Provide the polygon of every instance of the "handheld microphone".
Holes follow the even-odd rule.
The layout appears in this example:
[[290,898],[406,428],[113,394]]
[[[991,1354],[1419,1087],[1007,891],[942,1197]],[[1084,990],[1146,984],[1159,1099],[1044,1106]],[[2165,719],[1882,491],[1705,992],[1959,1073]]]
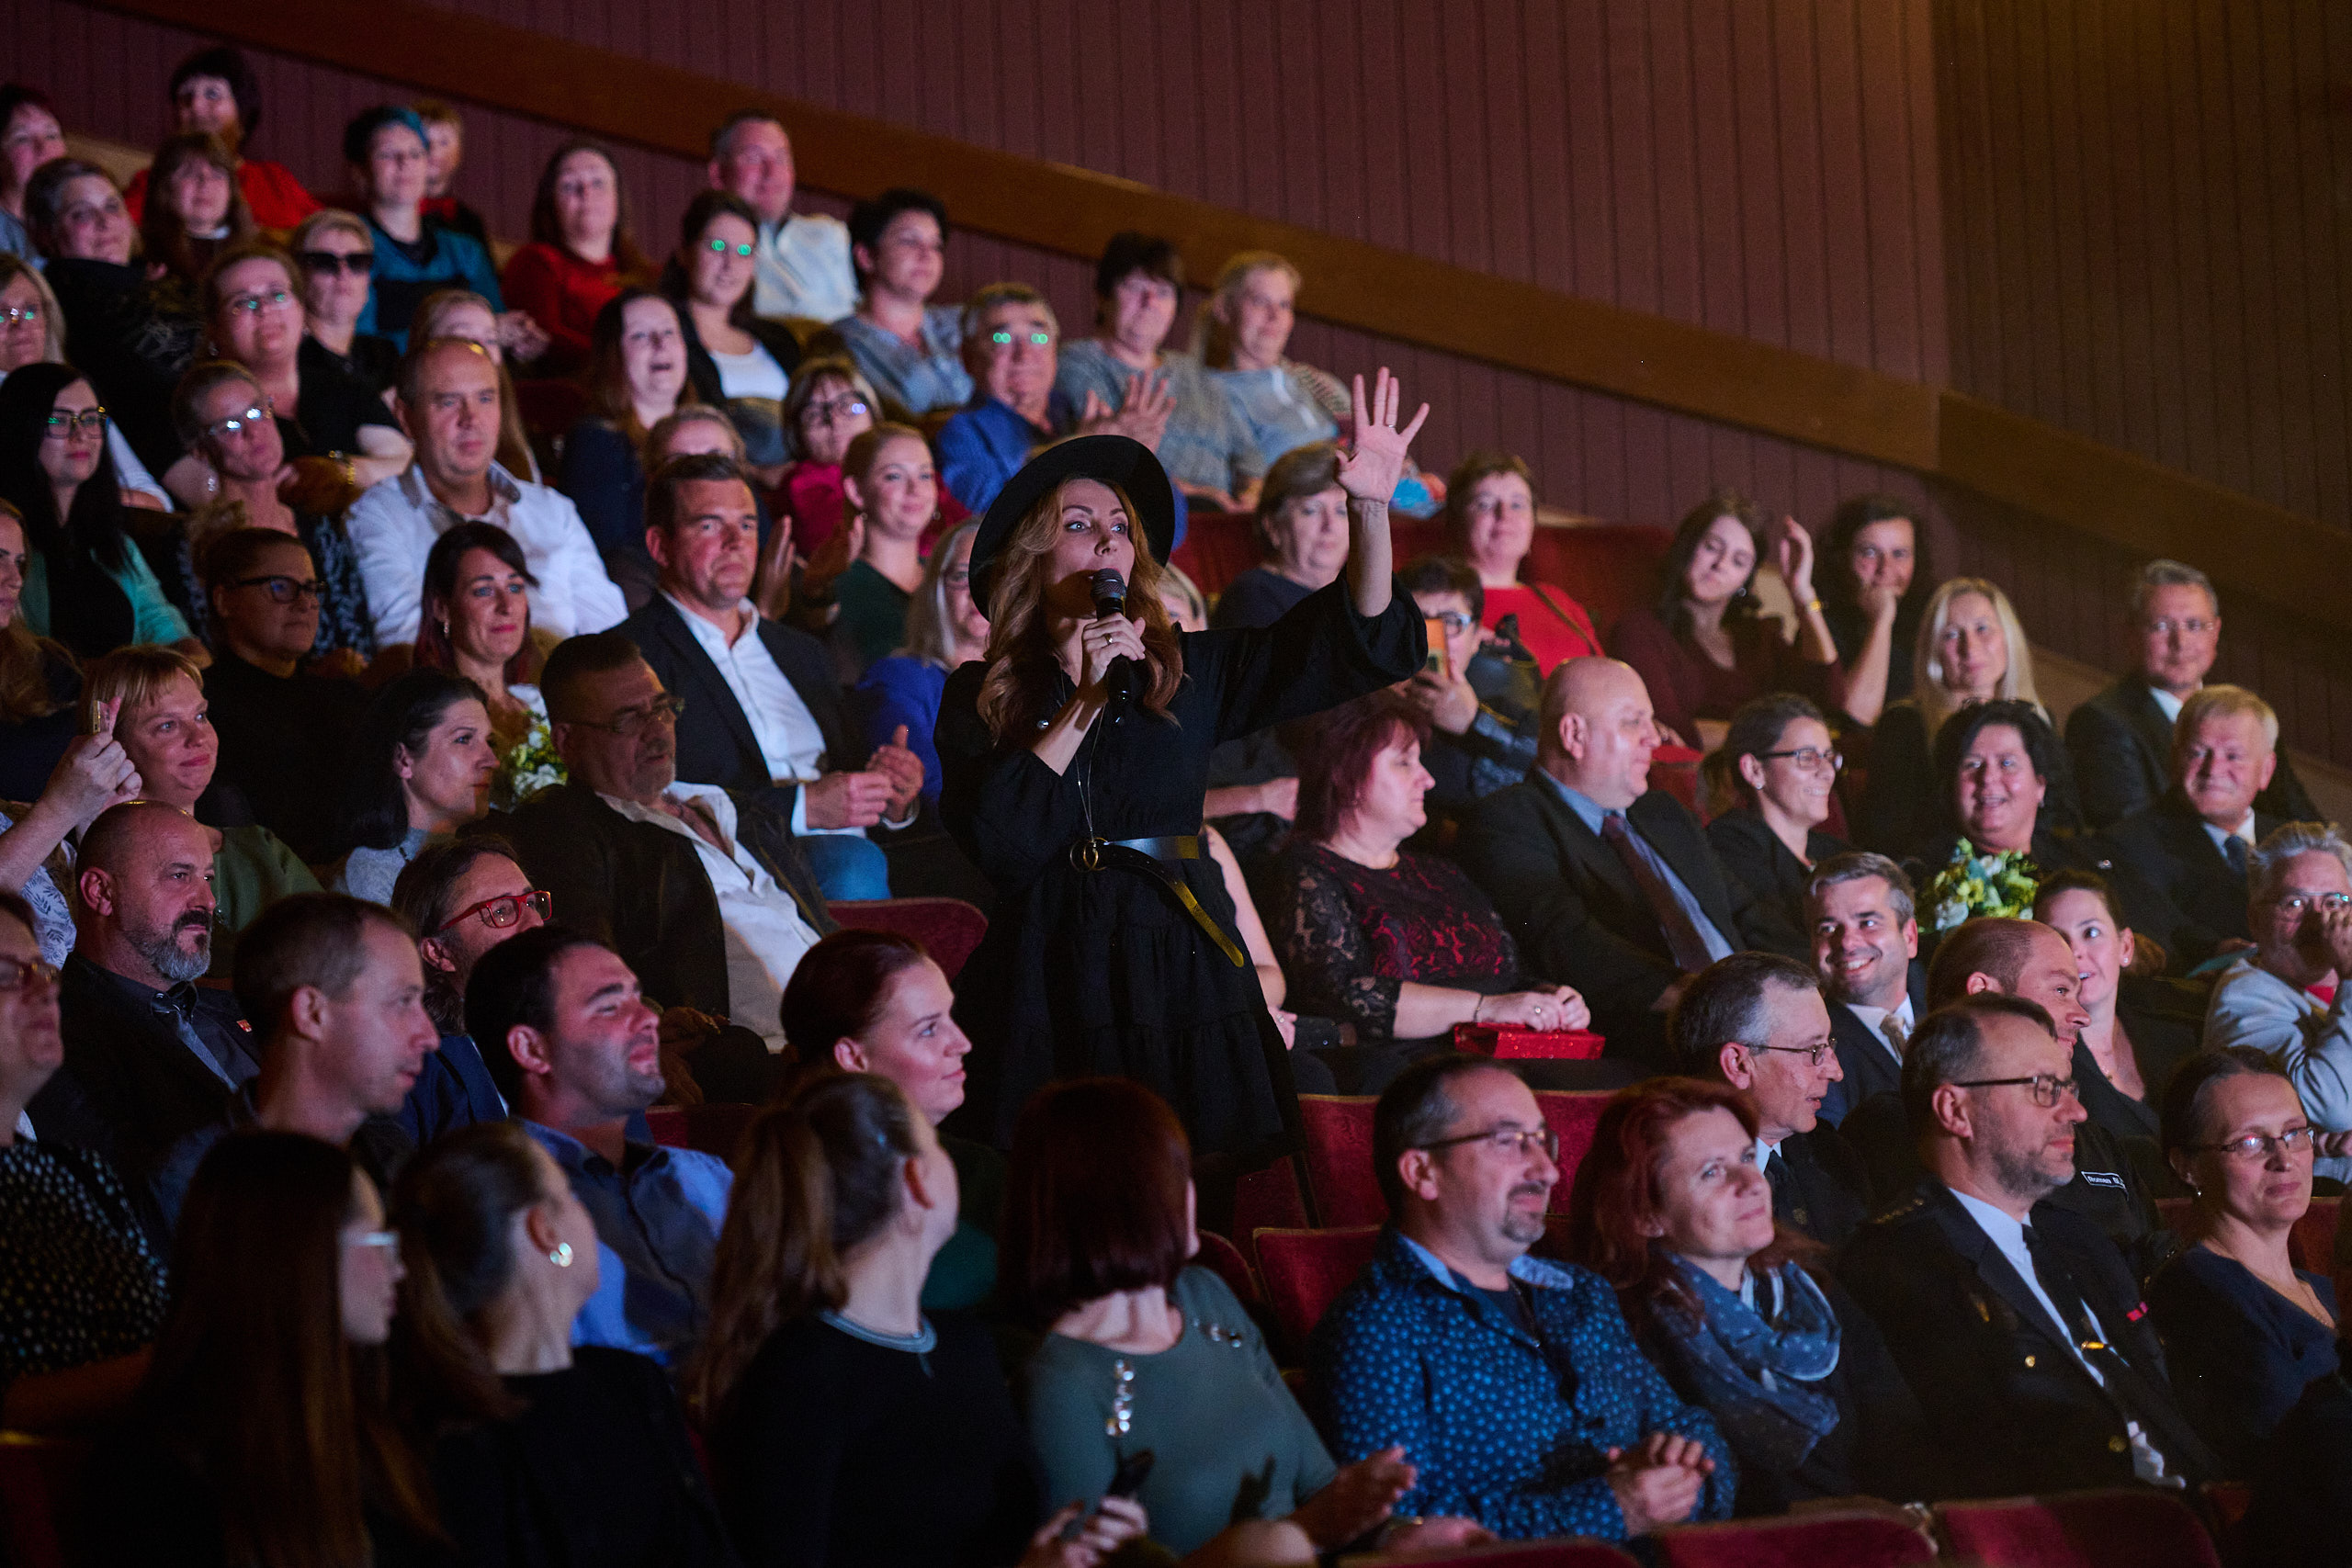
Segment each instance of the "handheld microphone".
[[[1122,574],[1114,569],[1105,568],[1092,573],[1090,584],[1096,618],[1125,615],[1126,585]],[[1113,661],[1106,678],[1106,690],[1114,706],[1128,701],[1134,694],[1135,676],[1132,660],[1123,655]]]

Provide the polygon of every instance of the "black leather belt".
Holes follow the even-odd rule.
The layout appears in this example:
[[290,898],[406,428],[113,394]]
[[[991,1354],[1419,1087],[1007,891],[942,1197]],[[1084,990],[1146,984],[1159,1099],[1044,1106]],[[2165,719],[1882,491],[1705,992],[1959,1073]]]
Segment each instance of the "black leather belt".
[[1176,835],[1114,840],[1085,837],[1070,845],[1069,861],[1080,871],[1093,872],[1115,866],[1141,873],[1159,882],[1175,897],[1182,908],[1237,967],[1249,967],[1246,954],[1206,912],[1184,881],[1163,863],[1173,861],[1197,861],[1204,857],[1203,842],[1198,835]]

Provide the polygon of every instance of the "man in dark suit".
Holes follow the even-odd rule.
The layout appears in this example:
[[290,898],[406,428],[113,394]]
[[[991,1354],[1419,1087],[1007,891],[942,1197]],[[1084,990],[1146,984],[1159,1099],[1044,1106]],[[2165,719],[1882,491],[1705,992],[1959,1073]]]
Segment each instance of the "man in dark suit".
[[619,953],[650,996],[738,1022],[773,1043],[781,1043],[777,1010],[784,986],[806,948],[834,928],[824,899],[783,814],[762,796],[677,783],[673,733],[677,706],[625,635],[616,631],[567,638],[551,655],[541,679],[555,745],[570,771],[570,782],[532,796],[503,825],[535,886],[550,893],[556,919]]
[[1720,1079],[1736,1089],[1758,1121],[1757,1160],[1771,1187],[1774,1216],[1831,1248],[1843,1247],[1870,1211],[1870,1193],[1861,1161],[1819,1114],[1824,1097],[1842,1075],[1818,978],[1805,964],[1776,954],[1745,952],[1722,960],[1693,977],[1673,1011],[1669,1026],[1676,1055],[1692,1076]]
[[1617,660],[1589,656],[1556,666],[1544,689],[1537,763],[1523,781],[1483,798],[1463,824],[1457,859],[1489,895],[1514,933],[1527,972],[1576,988],[1587,1000],[1611,1055],[1666,1063],[1664,1017],[1691,976],[1735,951],[1754,948],[1804,957],[1807,947],[1775,904],[1758,898],[1724,871],[1695,818],[1668,794],[1647,788],[1648,765],[1659,741],[1650,699],[1639,674]]
[[2114,854],[2165,894],[2184,917],[2173,932],[2178,958],[2188,964],[2201,963],[2225,942],[2250,942],[2247,865],[2252,849],[2282,822],[2258,807],[2262,793],[2272,783],[2278,763],[2276,713],[2258,695],[2236,685],[2218,684],[2199,689],[2182,705],[2170,761],[2171,789],[2161,800],[2117,823],[2104,835]]
[[[2134,581],[2133,624],[2138,638],[2138,669],[2073,709],[2065,733],[2086,820],[2095,829],[2105,828],[2154,804],[2169,789],[2175,721],[2184,701],[2201,685],[2216,659],[2221,625],[2217,595],[2205,573],[2176,561],[2158,559],[2143,566]],[[2282,751],[2276,776],[2262,794],[2258,808],[2282,819],[2309,820],[2319,815]]]
[[60,975],[63,1065],[28,1108],[41,1140],[85,1146],[106,1156],[137,1183],[177,1138],[221,1116],[232,1096],[258,1072],[257,1051],[234,998],[194,984],[209,967],[213,913],[211,832],[184,812],[154,802],[136,801],[111,807],[84,835],[77,861],[78,928],[76,946]]
[[2153,1482],[2195,1486],[2218,1475],[2217,1461],[2181,1415],[2132,1269],[2095,1224],[2044,1201],[2074,1174],[2074,1138],[2086,1115],[2073,1091],[2071,1055],[2041,1007],[2018,998],[1983,993],[1929,1015],[1909,1042],[1902,1091],[1927,1176],[1912,1200],[1865,1224],[1846,1251],[1838,1276],[1876,1323],[1944,1445],[1957,1495],[2007,1495]]
[[923,778],[922,762],[902,743],[875,749],[865,770],[844,771],[843,761],[862,752],[829,656],[818,639],[760,616],[748,597],[756,563],[758,518],[750,485],[730,459],[701,453],[667,462],[648,482],[646,542],[662,572],[658,593],[621,626],[664,686],[685,704],[675,726],[677,777],[737,792],[781,791],[779,805],[829,898],[886,898],[891,894],[888,867],[869,829],[887,835],[915,821]]
[[1919,944],[1912,885],[1897,863],[1871,852],[1851,852],[1822,861],[1808,877],[1806,906],[1814,964],[1828,1006],[1833,1039],[1842,1072],[1822,1104],[1820,1114],[1830,1124],[1841,1123],[1852,1108],[1875,1096],[1897,1091],[1905,1041],[1916,1024],[1924,978],[1917,963]]

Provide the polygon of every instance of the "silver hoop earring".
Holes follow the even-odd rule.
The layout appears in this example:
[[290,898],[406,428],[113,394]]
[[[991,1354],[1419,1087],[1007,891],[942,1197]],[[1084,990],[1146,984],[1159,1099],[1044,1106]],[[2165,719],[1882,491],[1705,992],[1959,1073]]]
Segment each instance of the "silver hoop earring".
[[549,1262],[559,1268],[570,1268],[573,1260],[573,1249],[568,1242],[560,1242],[548,1255]]

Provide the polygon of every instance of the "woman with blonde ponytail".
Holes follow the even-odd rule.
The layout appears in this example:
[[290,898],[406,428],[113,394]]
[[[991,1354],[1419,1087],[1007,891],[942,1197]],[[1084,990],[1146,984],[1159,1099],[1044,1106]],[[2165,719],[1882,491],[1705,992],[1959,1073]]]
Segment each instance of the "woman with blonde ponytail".
[[1106,1499],[1070,1541],[1059,1538],[1084,1507],[1079,1501],[1043,1520],[1039,1478],[987,1331],[967,1318],[927,1319],[919,1302],[931,1261],[956,1227],[958,1197],[955,1170],[928,1122],[888,1078],[826,1072],[762,1115],[747,1132],[713,1270],[709,1330],[684,1382],[707,1433],[723,1512],[748,1564],[928,1568],[1087,1568],[1148,1527],[1142,1509],[1123,1499]]

